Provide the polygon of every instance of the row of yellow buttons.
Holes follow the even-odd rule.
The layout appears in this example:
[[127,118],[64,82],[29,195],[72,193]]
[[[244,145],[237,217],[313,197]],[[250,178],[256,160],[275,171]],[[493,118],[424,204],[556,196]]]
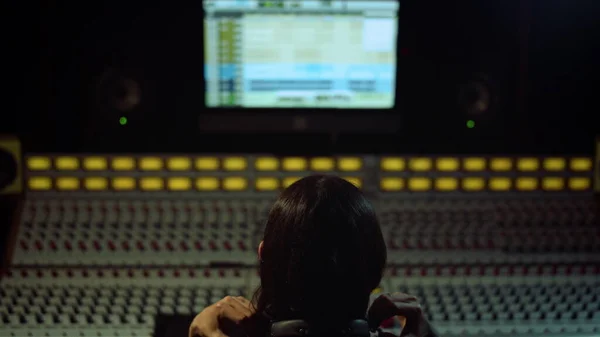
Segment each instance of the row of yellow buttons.
[[[88,157],[80,159],[76,157],[58,157],[53,160],[47,157],[28,157],[27,164],[28,170],[39,171],[49,170],[53,167],[58,170],[73,171],[81,168],[91,171],[97,171],[111,169],[117,171],[130,171],[138,169],[145,171],[157,171],[165,169],[173,171],[186,171],[194,169],[201,171],[212,171],[222,169],[228,171],[242,171],[248,169],[248,160],[243,157],[228,157],[224,158],[208,157],[189,158],[185,157],[176,157],[164,159],[157,157],[147,157],[136,159],[132,157],[116,157],[108,159],[103,157]],[[275,171],[281,168],[286,171],[304,171],[308,170],[321,171],[359,171],[362,167],[362,159],[352,157],[334,158],[319,157],[310,159],[295,157],[284,158],[280,160],[272,157],[260,157],[255,160],[254,164],[256,169],[260,171]]]
[[[241,177],[227,177],[220,179],[216,177],[200,177],[196,178],[182,177],[173,177],[164,179],[157,177],[145,177],[137,179],[130,177],[116,177],[112,178],[96,177],[89,177],[81,179],[74,177],[59,177],[53,180],[49,177],[41,177],[32,177],[28,179],[28,186],[30,190],[45,191],[54,189],[62,191],[74,191],[82,189],[93,191],[105,191],[109,190],[120,191],[132,191],[136,190],[145,191],[190,191],[194,190],[203,191],[215,191],[219,190],[232,191],[243,191],[248,189],[249,185],[248,179]],[[302,177],[288,177],[280,179],[272,177],[260,177],[255,179],[255,184],[254,188],[259,191],[273,191],[286,188]],[[347,177],[345,179],[360,188],[362,182],[359,178]]]
[[546,177],[541,179],[533,177],[521,177],[514,179],[506,177],[492,177],[488,179],[480,177],[469,177],[460,179],[452,177],[445,177],[432,179],[423,177],[416,177],[407,179],[396,177],[386,177],[381,179],[380,184],[381,190],[388,192],[394,192],[407,190],[414,191],[428,191],[432,190],[441,191],[455,191],[459,190],[470,191],[482,191],[486,190],[497,191],[509,191],[513,190],[522,191],[533,191],[537,190],[552,191],[560,191],[565,190],[582,191],[589,190],[591,186],[591,179],[584,177],[574,177],[566,179],[561,177]]
[[[81,179],[74,177],[60,177],[53,180],[49,177],[31,177],[28,181],[28,187],[32,190],[53,190],[71,191],[83,189],[91,191],[104,191],[108,190],[121,191],[131,191],[135,190],[148,191],[189,191],[193,190],[204,191],[215,191],[219,190],[232,191],[243,191],[248,189],[250,185],[247,178],[242,177],[227,177],[220,179],[216,177],[200,177],[196,178],[182,177],[173,177],[165,179],[157,177],[145,177],[137,179],[130,177],[115,177],[110,179],[102,177],[89,177]],[[488,179],[480,177],[469,177],[460,179],[452,177],[443,177],[434,179],[423,177],[414,177],[406,179],[397,177],[385,177],[380,180],[380,189],[385,192],[410,191],[455,191],[459,190],[470,191],[508,191],[512,190],[523,191],[533,191],[537,190],[554,191],[570,190],[575,191],[584,191],[591,188],[591,179],[584,177],[573,177],[569,178],[555,177],[547,177],[543,178],[527,177],[512,178],[504,177],[492,177]],[[258,177],[254,182],[254,188],[259,191],[273,191],[286,188],[301,177],[288,177],[280,179],[273,177]],[[362,187],[362,179],[354,177],[344,178],[358,187]]]
[[468,171],[483,171],[488,170],[501,172],[516,169],[523,172],[536,171],[542,168],[546,171],[562,171],[568,168],[573,171],[580,172],[592,170],[592,162],[590,158],[572,158],[568,160],[564,158],[520,158],[516,159],[506,158],[464,158],[460,159],[456,158],[412,158],[407,160],[403,158],[392,158],[390,157],[381,159],[381,169],[384,171],[403,171],[407,169],[414,171],[429,171],[433,170],[449,172],[461,170]]
[[[109,159],[102,157],[88,157],[80,159],[75,157],[60,157],[54,158],[54,167],[51,159],[47,157],[30,157],[27,161],[28,170],[39,171],[49,170],[53,167],[59,170],[71,171],[83,168],[90,171],[97,171],[111,169],[117,171],[130,171],[138,169],[145,171],[157,171],[165,169],[173,171],[185,171],[194,169],[201,171],[212,171],[222,169],[226,171],[242,171],[248,169],[248,160],[243,157],[228,157],[220,159],[215,157],[200,157],[196,158],[176,157],[164,159],[156,157],[147,157],[136,159],[132,157],[117,157]],[[592,171],[592,160],[588,158],[573,158],[569,159],[561,158],[520,158],[516,159],[506,158],[417,158],[387,157],[381,159],[380,164],[381,169],[388,172],[409,170],[419,172],[435,170],[445,172],[464,170],[472,172],[490,170],[498,172],[516,170],[524,172],[536,171],[542,169],[546,171],[563,171],[567,169],[577,172]],[[270,157],[260,157],[255,160],[254,165],[258,171],[275,171],[281,168],[285,171],[330,171],[337,170],[346,172],[359,171],[363,165],[362,159],[355,157],[334,158],[320,157],[308,159],[297,157],[290,157],[281,159]]]

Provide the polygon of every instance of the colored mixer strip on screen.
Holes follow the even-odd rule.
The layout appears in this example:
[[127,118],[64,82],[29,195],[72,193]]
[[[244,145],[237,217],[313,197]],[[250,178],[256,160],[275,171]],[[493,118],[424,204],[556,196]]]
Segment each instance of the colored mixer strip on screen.
[[186,156],[172,157],[150,156],[31,156],[26,159],[27,170],[26,185],[30,191],[198,191],[204,192],[223,191],[277,191],[285,188],[304,176],[317,173],[326,173],[339,175],[360,188],[366,188],[365,176],[374,176],[376,180],[370,180],[375,189],[385,192],[418,192],[435,191],[440,192],[463,191],[468,192],[549,191],[591,191],[593,187],[593,162],[591,158],[583,157],[566,158],[562,157],[515,157],[466,157],[365,157],[351,156],[307,158],[303,157],[239,156]]

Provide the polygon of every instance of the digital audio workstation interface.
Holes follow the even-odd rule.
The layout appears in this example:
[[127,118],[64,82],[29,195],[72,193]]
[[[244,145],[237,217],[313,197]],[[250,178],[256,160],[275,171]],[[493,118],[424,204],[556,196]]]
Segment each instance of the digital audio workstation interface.
[[399,2],[394,0],[342,1],[305,1],[283,0],[277,1],[215,0],[204,1],[206,106],[211,107],[273,108],[280,107],[337,108],[359,108],[382,109],[393,108],[395,99],[397,43]]

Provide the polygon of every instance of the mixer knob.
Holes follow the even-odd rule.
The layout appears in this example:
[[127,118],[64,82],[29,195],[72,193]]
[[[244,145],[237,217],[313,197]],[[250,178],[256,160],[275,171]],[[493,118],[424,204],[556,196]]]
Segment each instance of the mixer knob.
[[212,240],[210,241],[209,242],[209,248],[214,251],[218,250],[217,244]]
[[93,241],[93,244],[94,248],[96,251],[100,251],[101,249],[101,244],[97,241],[95,241],[97,240]]
[[232,250],[232,246],[229,241],[225,241],[224,244],[223,244],[226,250],[230,251]]
[[168,242],[167,240],[166,245],[167,250],[172,251],[174,250],[174,248],[173,244],[169,241]]
[[195,249],[200,251],[203,250],[203,247],[200,241],[195,241],[194,244]]
[[145,247],[142,241],[138,240],[136,243],[136,246],[138,250],[143,251],[145,250]]
[[122,244],[122,246],[123,250],[128,251],[130,250],[130,247],[128,242],[127,241],[123,241]]
[[181,241],[180,243],[180,247],[182,251],[188,251],[189,249],[189,248],[186,242],[185,241]]
[[114,242],[109,240],[107,244],[108,244],[109,249],[112,251],[116,250],[116,246]]
[[87,249],[87,247],[85,243],[86,242],[80,241],[79,240],[78,244],[81,251],[86,251]]
[[65,241],[64,244],[64,246],[67,251],[71,251],[72,249],[72,245],[69,241]]
[[23,240],[21,240],[20,243],[21,249],[25,250],[26,252],[28,249],[29,248],[27,243]]

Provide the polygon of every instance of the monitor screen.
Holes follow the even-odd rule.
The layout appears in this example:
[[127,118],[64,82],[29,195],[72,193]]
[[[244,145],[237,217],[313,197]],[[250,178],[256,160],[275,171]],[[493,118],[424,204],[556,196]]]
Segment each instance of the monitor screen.
[[202,2],[205,14],[204,33],[206,96],[206,107],[275,108],[344,108],[388,109],[393,107],[395,102],[397,43],[399,1],[395,0],[329,0],[273,0],[269,1],[253,0],[214,0]]

